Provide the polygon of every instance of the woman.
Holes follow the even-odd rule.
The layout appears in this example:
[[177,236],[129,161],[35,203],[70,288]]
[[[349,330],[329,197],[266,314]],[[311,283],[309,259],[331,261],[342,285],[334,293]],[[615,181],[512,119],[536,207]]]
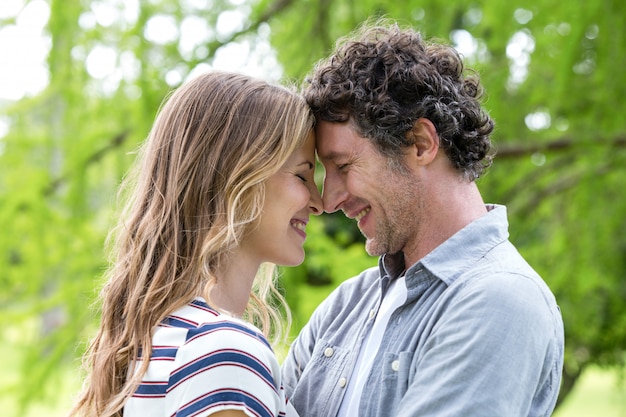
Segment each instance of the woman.
[[211,72],[182,85],[164,105],[140,154],[133,175],[124,181],[128,199],[114,235],[114,260],[102,293],[102,323],[86,357],[90,373],[83,392],[70,415],[107,416],[277,416],[287,413],[278,364],[265,335],[279,336],[280,326],[274,300],[284,301],[273,287],[273,268],[265,264],[296,265],[304,260],[305,229],[310,214],[321,214],[322,202],[314,180],[315,157],[312,115],[302,98],[288,89],[238,74]]

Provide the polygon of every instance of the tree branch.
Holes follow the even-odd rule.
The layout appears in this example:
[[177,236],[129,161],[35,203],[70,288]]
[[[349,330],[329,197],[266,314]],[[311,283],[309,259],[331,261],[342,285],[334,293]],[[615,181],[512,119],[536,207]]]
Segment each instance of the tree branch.
[[537,206],[545,199],[562,193],[576,186],[586,178],[596,176],[602,176],[612,171],[614,164],[610,163],[606,163],[590,171],[579,172],[579,173],[564,177],[547,185],[533,194],[531,198],[524,202],[518,209],[512,203],[511,212],[517,212],[523,217],[531,215]]
[[225,45],[234,41],[238,38],[246,34],[256,31],[261,24],[266,22],[279,13],[293,4],[296,0],[278,0],[266,9],[255,19],[251,21],[249,25],[240,31],[234,33],[224,40],[216,40],[208,44],[209,52],[208,56],[212,56],[216,50]]
[[511,159],[534,154],[540,152],[553,152],[569,150],[581,146],[586,146],[590,145],[597,146],[602,143],[612,147],[621,148],[626,147],[626,136],[619,136],[602,142],[596,141],[581,141],[566,137],[545,143],[537,143],[528,145],[512,144],[504,144],[497,147],[496,159]]
[[[129,131],[126,130],[113,137],[104,147],[96,151],[92,154],[83,162],[83,166],[87,167],[99,161],[108,153],[113,150],[122,146],[127,139]],[[45,197],[52,195],[62,184],[68,180],[69,175],[65,174],[51,181],[44,189],[43,193]]]

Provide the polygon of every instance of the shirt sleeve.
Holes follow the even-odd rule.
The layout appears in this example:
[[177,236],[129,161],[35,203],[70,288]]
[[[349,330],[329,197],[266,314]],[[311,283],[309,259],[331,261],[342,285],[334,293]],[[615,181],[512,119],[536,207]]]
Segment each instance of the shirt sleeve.
[[166,397],[167,416],[175,416],[179,417],[201,415],[206,416],[225,409],[238,409],[253,417],[273,417],[284,415],[286,402],[280,380],[279,365],[271,349],[263,336],[240,324],[225,322],[217,326],[214,324],[203,326],[195,330],[184,345],[179,348],[174,369],[170,375]]
[[311,334],[311,324],[309,321],[302,329],[297,337],[291,345],[287,355],[282,365],[282,373],[285,390],[287,397],[291,397],[306,365],[309,363],[314,345],[314,339]]

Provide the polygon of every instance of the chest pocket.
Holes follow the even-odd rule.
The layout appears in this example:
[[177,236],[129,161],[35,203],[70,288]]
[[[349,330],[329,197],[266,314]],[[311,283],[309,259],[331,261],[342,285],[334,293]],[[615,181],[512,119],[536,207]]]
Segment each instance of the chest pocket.
[[343,368],[348,360],[350,353],[348,349],[336,346],[320,339],[313,350],[312,361],[315,367],[322,367],[328,370],[339,370]]
[[355,354],[345,348],[336,346],[320,339],[314,348],[310,362],[304,369],[298,385],[292,395],[294,403],[298,403],[301,410],[307,410],[309,416],[327,416],[336,414],[350,376],[344,371],[349,368],[349,364],[355,362]]
[[[368,411],[374,411],[372,415],[393,415],[396,408],[406,393],[408,389],[411,373],[412,359],[415,352],[406,352],[397,353],[389,352],[384,353],[382,362],[379,366],[378,372],[374,373],[370,376],[376,380],[370,380],[368,384],[364,387],[363,396],[369,398],[372,406],[368,407]],[[377,387],[374,391],[370,391],[373,387]]]

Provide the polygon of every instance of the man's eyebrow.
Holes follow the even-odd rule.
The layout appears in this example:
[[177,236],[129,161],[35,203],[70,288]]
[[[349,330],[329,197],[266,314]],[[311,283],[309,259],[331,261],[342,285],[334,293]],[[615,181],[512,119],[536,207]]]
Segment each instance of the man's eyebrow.
[[336,151],[332,151],[324,154],[320,154],[318,151],[318,157],[321,159],[333,161],[346,157],[345,153],[341,153]]

